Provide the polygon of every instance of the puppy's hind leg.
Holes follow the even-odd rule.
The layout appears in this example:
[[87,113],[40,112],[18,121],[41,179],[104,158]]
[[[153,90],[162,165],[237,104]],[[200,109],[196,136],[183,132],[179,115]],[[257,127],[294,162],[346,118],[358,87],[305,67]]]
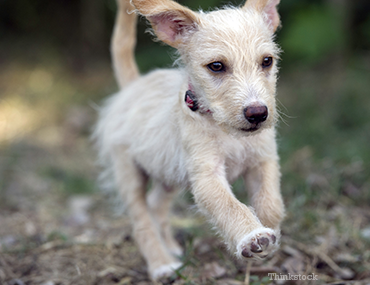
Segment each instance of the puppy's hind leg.
[[180,256],[184,253],[181,247],[173,237],[169,216],[171,209],[173,199],[177,192],[175,188],[165,185],[158,181],[153,181],[153,186],[147,198],[147,202],[149,206],[152,216],[158,227],[162,238],[167,248],[174,256]]
[[151,216],[146,200],[146,189],[147,177],[139,168],[131,158],[128,152],[124,148],[116,149],[111,157],[114,159],[114,168],[116,180],[118,184],[120,193],[125,203],[127,211],[133,227],[134,236],[140,250],[148,265],[148,269],[152,279],[156,280],[161,278],[170,276],[174,270],[181,266],[181,263],[172,256],[166,249],[159,232]]

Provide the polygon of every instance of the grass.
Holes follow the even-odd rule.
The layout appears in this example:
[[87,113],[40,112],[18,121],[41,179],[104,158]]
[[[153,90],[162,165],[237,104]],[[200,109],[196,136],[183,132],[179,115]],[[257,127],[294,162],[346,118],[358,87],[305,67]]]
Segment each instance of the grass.
[[95,181],[90,177],[85,177],[84,173],[73,172],[66,169],[61,169],[53,167],[49,167],[41,174],[47,179],[52,179],[58,186],[59,190],[67,195],[75,195],[88,194],[92,194],[97,191],[97,186]]

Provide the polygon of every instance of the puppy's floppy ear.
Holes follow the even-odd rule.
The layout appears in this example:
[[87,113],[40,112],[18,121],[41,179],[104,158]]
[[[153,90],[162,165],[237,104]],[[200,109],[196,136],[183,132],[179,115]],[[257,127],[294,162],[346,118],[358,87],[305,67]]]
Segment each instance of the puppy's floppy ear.
[[138,12],[144,16],[150,21],[155,33],[160,40],[171,46],[176,48],[183,43],[185,43],[189,36],[195,31],[196,31],[199,23],[199,18],[197,14],[189,9],[171,0],[131,0]]
[[267,15],[267,20],[271,30],[274,32],[276,31],[280,24],[280,18],[277,10],[277,6],[280,2],[280,0],[248,0],[245,4],[242,9],[257,9],[259,12],[264,13]]

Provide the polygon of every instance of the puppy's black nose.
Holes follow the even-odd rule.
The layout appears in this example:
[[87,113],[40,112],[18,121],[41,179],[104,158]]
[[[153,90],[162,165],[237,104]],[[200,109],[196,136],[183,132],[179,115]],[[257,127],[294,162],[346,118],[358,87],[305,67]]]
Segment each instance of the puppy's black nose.
[[266,106],[250,106],[244,109],[244,115],[245,117],[249,122],[253,124],[257,124],[266,120],[268,115],[268,110]]

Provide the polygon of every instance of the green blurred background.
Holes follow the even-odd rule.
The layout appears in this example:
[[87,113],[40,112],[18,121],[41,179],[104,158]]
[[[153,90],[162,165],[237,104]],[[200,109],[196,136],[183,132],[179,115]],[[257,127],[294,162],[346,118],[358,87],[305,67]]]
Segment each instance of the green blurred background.
[[[283,177],[282,189],[287,208],[287,217],[283,231],[300,240],[311,240],[313,236],[325,234],[333,224],[337,234],[346,237],[342,244],[351,248],[351,252],[362,252],[369,246],[369,236],[361,233],[367,228],[370,220],[370,0],[281,0],[280,11],[283,28],[277,33],[277,40],[283,50],[278,91],[279,108],[282,118],[278,128]],[[93,165],[94,154],[88,141],[88,136],[95,119],[95,108],[103,98],[117,90],[110,64],[109,46],[116,8],[114,0],[65,0],[61,1],[39,0],[0,0],[0,195],[3,207],[18,204],[8,196],[14,187],[14,180],[28,171],[35,171],[37,177],[57,182],[58,188],[70,195],[74,193],[93,193],[96,189],[95,182],[96,170]],[[154,43],[149,35],[144,33],[146,26],[145,21],[141,21],[138,35],[137,60],[143,73],[155,67],[170,66],[174,55],[173,50],[158,43]],[[19,164],[25,154],[36,150],[48,150],[48,159],[20,169]],[[213,7],[220,7],[230,2],[214,0],[183,0],[183,4],[195,9],[201,8],[206,11]],[[240,183],[235,183],[235,189],[244,200]],[[356,240],[355,244],[345,244],[349,240]],[[22,187],[30,187],[27,182]]]

